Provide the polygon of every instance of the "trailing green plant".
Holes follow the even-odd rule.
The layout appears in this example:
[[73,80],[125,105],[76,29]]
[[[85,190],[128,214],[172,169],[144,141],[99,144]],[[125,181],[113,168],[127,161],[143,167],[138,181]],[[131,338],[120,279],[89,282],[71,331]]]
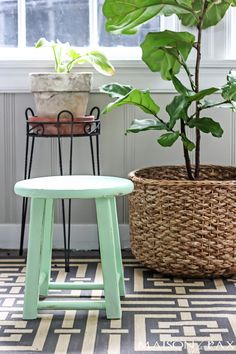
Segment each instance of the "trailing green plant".
[[58,73],[67,73],[71,72],[72,68],[77,64],[89,63],[99,72],[103,74],[108,76],[112,75],[116,72],[113,67],[104,54],[99,51],[93,50],[83,54],[78,53],[75,49],[72,48],[68,42],[64,43],[60,42],[59,40],[55,41],[49,41],[44,38],[40,38],[35,45],[36,48],[47,47],[51,47],[53,51],[54,58],[55,64],[55,71]]
[[[106,18],[106,30],[115,34],[122,34],[131,35],[137,32],[140,26],[157,16],[164,15],[164,16],[177,15],[182,25],[196,29],[196,36],[189,32],[177,32],[168,30],[148,33],[141,44],[142,54],[142,59],[152,72],[159,72],[163,80],[171,80],[178,94],[174,98],[166,107],[169,118],[166,122],[160,116],[160,107],[153,100],[148,90],[140,90],[127,85],[113,84],[104,85],[100,91],[107,93],[116,100],[105,107],[103,113],[110,112],[113,108],[127,104],[136,105],[144,112],[154,117],[133,121],[127,131],[135,133],[150,130],[159,130],[164,132],[157,140],[160,145],[166,147],[172,146],[178,139],[182,140],[185,161],[188,179],[199,179],[200,165],[200,145],[201,133],[209,133],[218,138],[222,136],[223,130],[219,123],[204,113],[206,109],[213,107],[226,107],[236,110],[236,71],[231,71],[227,77],[227,82],[222,88],[214,87],[200,89],[200,71],[201,55],[202,33],[204,29],[214,26],[221,21],[229,8],[236,5],[236,0],[122,0],[122,6],[120,0],[105,0],[103,7],[103,12]],[[192,49],[196,54],[194,71],[190,70],[187,60]],[[185,72],[188,82],[188,86],[183,85],[177,76],[181,69]],[[195,149],[195,169],[191,167],[189,152]],[[189,127],[195,129],[195,142],[190,140],[187,133]],[[210,100],[209,96],[217,92],[222,98],[218,101]]]

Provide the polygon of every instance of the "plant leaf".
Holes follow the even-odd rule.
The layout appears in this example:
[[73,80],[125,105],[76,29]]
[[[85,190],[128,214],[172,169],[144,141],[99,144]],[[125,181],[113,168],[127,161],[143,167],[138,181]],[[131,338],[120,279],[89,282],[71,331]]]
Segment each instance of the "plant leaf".
[[68,42],[64,43],[61,43],[58,39],[57,42],[53,41],[48,41],[43,37],[38,40],[38,41],[35,45],[36,48],[46,47],[50,47],[52,48],[55,62],[55,71],[60,73],[64,72],[68,72],[67,61],[68,59],[67,52],[70,46]]
[[[208,6],[204,19],[202,28],[205,29],[207,28],[215,25],[222,20],[227,10],[231,5],[232,1],[226,0],[221,0],[217,1],[213,0],[209,0],[208,2]],[[193,12],[191,14],[190,12],[185,14],[177,14],[180,19],[183,25],[189,27],[196,26],[200,19],[202,3],[202,1],[198,0],[193,0],[192,3]]]
[[222,96],[225,100],[230,101],[236,101],[236,71],[232,70],[227,76],[227,83],[226,85],[222,87]]
[[189,126],[198,128],[199,130],[205,133],[210,133],[215,137],[221,137],[223,134],[223,130],[218,122],[216,122],[211,118],[207,117],[203,117],[203,118],[196,119],[196,118],[191,120],[189,123]]
[[173,14],[180,14],[185,13],[192,12],[192,0],[121,0],[123,1],[115,0],[105,0],[103,7],[103,14],[107,19],[106,26],[106,30],[113,33],[120,34],[132,34],[136,33],[139,27],[143,24],[147,22],[154,17],[162,15],[169,16]]
[[204,98],[204,97],[212,94],[220,90],[219,89],[219,88],[212,87],[207,89],[202,90],[197,93],[192,95],[188,98],[189,102],[198,101],[199,101]]
[[222,103],[207,99],[204,99],[202,105],[201,103],[201,108],[204,109],[216,107],[214,108],[224,108],[233,109],[235,108],[233,102],[232,103],[230,102],[222,102]]
[[221,0],[220,2],[212,1],[206,13],[206,15],[203,22],[203,29],[205,29],[209,27],[214,26],[223,19],[224,16],[226,12],[230,6],[230,2],[227,0]]
[[186,135],[182,134],[181,135],[181,139],[184,145],[187,149],[187,150],[191,151],[195,148],[195,144],[186,137]]
[[165,124],[155,119],[149,118],[151,119],[143,119],[141,120],[137,119],[133,120],[130,126],[127,130],[126,132],[130,132],[137,133],[142,131],[153,130],[164,130],[167,128]]
[[163,79],[170,80],[172,75],[177,74],[180,70],[181,65],[179,59],[179,54],[180,52],[185,61],[186,60],[192,48],[195,38],[191,33],[185,32],[175,32],[167,30],[162,32],[152,32],[147,34],[144,40],[141,44],[142,52],[142,59],[153,72],[160,72]]
[[158,140],[157,140],[160,145],[164,147],[169,147],[173,145],[180,135],[178,130],[177,132],[172,132],[161,135]]
[[188,100],[189,102],[198,101],[202,99],[206,96],[210,95],[220,90],[221,89],[213,87],[206,89],[202,90],[197,93],[193,92],[195,91],[190,90],[184,86],[176,76],[172,75],[171,79],[177,91],[183,95],[188,97]]
[[236,80],[236,70],[231,70],[227,76],[227,81],[230,82],[235,82]]
[[168,124],[169,129],[172,129],[174,126],[177,120],[181,118],[185,120],[186,120],[187,115],[187,111],[190,104],[188,101],[187,97],[183,95],[178,95],[180,96],[175,96],[171,103],[166,106],[166,110],[168,113],[170,117]]
[[115,72],[115,70],[111,63],[109,61],[104,54],[98,51],[91,51],[83,55],[79,55],[78,53],[78,60],[75,61],[74,64],[82,63],[87,62],[91,64],[97,71],[105,75],[110,76],[114,74]]
[[50,47],[54,44],[56,43],[52,41],[47,41],[46,38],[42,37],[36,42],[35,47],[35,48],[46,47]]
[[123,97],[129,93],[133,88],[132,86],[126,85],[122,85],[118,83],[110,83],[112,84],[107,84],[100,87],[100,92],[105,93],[107,93],[110,97],[117,98]]
[[178,93],[179,93],[185,96],[189,96],[193,91],[192,91],[185,87],[177,77],[173,75],[171,75],[171,79],[174,86]]
[[78,53],[75,49],[69,48],[68,53],[67,51],[67,55],[73,60],[78,59],[81,57],[81,54]]
[[151,94],[147,91],[142,91],[137,89],[133,89],[125,96],[123,96],[119,98],[114,102],[109,103],[105,108],[104,108],[102,113],[106,113],[111,111],[114,107],[118,107],[123,105],[126,104],[136,105],[146,113],[150,114],[155,115],[159,112],[160,108],[153,100],[150,95]]

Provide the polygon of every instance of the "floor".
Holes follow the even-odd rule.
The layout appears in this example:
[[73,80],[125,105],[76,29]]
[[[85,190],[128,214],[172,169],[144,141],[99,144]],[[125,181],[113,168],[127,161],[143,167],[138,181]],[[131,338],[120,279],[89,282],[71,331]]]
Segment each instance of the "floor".
[[[122,320],[107,320],[104,311],[42,311],[38,319],[33,321],[22,321],[23,288],[25,271],[24,258],[18,257],[16,252],[8,252],[0,251],[0,353],[42,353],[73,354],[77,353],[88,354],[98,353],[121,354],[154,352],[163,353],[198,353],[236,353],[236,278],[211,280],[168,278],[143,267],[126,251],[124,255],[124,262],[127,296],[122,299]],[[101,268],[97,252],[90,252],[74,253],[72,257],[70,274],[64,272],[62,253],[55,253],[52,270],[52,278],[57,281],[80,280],[88,281],[101,278]],[[79,296],[79,291],[74,290],[63,294],[67,298]],[[92,296],[100,297],[103,293],[99,290],[93,291]],[[61,291],[53,291],[50,297],[62,296]],[[83,296],[87,297],[92,294],[88,292],[81,292]]]

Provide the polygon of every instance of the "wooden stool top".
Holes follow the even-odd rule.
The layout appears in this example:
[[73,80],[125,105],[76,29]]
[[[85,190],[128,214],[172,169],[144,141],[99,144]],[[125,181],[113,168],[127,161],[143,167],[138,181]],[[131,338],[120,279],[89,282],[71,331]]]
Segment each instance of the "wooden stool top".
[[17,182],[14,189],[16,194],[25,197],[41,198],[60,199],[65,199],[80,198],[85,199],[98,198],[123,195],[131,193],[133,190],[133,184],[130,180],[118,177],[102,176],[80,175],[74,175],[72,176],[56,176],[33,178]]

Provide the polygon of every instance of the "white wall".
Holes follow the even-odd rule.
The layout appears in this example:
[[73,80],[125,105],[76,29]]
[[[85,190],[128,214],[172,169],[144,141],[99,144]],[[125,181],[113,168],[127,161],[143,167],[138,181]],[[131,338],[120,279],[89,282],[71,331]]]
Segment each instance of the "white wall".
[[[27,74],[33,68],[22,68],[12,72],[6,62],[0,66],[0,73],[3,79],[0,83],[0,164],[0,248],[17,248],[19,241],[19,227],[21,212],[21,199],[13,194],[14,183],[23,178],[25,142],[25,121],[24,112],[26,107],[34,107],[33,99],[28,90]],[[173,148],[162,148],[156,143],[159,132],[152,132],[124,135],[125,129],[134,118],[143,118],[144,114],[133,106],[127,106],[115,110],[111,113],[102,117],[102,127],[100,140],[101,156],[101,168],[102,174],[126,177],[129,171],[140,167],[165,164],[183,164],[182,149],[178,142]],[[220,122],[224,130],[223,139],[217,139],[205,134],[202,139],[202,163],[213,163],[227,165],[235,165],[235,138],[236,134],[235,115],[228,110],[215,109],[211,114]],[[94,207],[91,201],[75,201],[73,205],[72,225],[73,223],[72,242],[72,248],[96,248],[96,221]],[[149,86],[153,92],[153,96],[163,108],[173,96],[173,89],[169,82],[161,83],[157,76],[152,75],[142,66],[135,64],[133,68],[121,67],[117,77],[111,80],[136,85],[142,88]],[[50,139],[37,139],[33,164],[32,176],[41,176],[51,174],[58,174],[57,142]],[[74,150],[74,173],[83,174],[91,173],[91,166],[89,142],[86,138],[77,138]],[[225,75],[229,68],[230,64],[218,63],[218,67],[208,64],[203,70],[202,82],[203,86],[209,86],[210,80],[215,85],[223,84]],[[122,246],[127,247],[129,243],[128,230],[128,210],[126,197],[118,200],[119,219],[121,226]],[[102,108],[110,99],[105,95],[98,93],[98,86],[108,80],[96,75],[94,83],[94,89],[89,102],[89,109],[96,104]],[[61,231],[57,227],[55,247],[62,247]],[[56,222],[60,223],[60,214],[58,210]],[[67,149],[67,142],[64,140],[63,147]],[[16,86],[14,90],[14,78]]]

